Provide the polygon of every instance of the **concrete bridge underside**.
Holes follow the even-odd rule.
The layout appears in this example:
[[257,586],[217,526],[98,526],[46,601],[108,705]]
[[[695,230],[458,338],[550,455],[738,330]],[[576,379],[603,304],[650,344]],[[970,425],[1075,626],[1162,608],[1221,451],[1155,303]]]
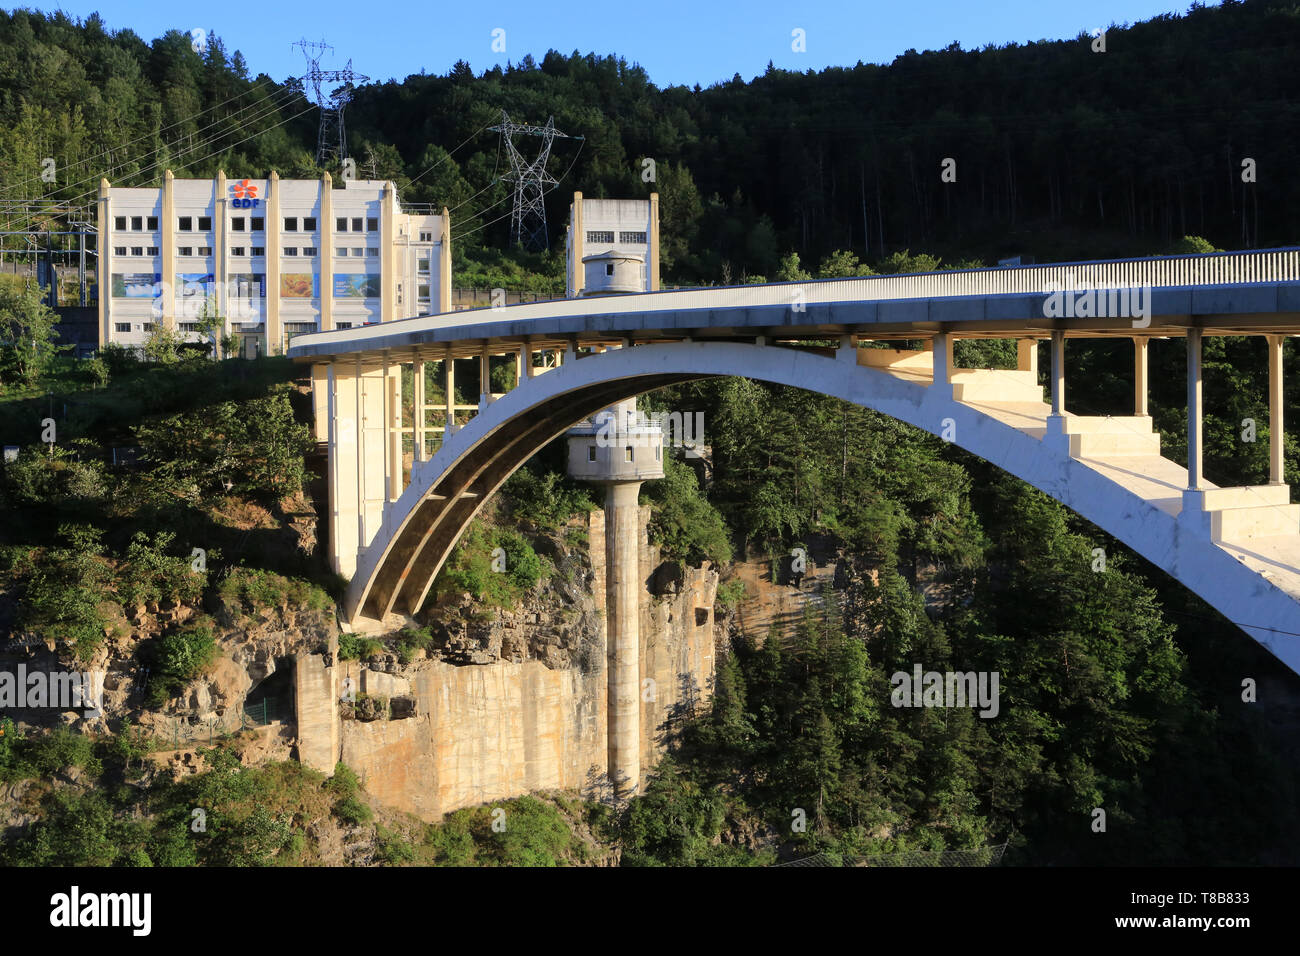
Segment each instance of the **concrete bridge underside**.
[[416,613],[462,532],[486,501],[520,465],[577,421],[621,399],[672,384],[715,376],[739,376],[807,389],[853,402],[939,435],[1038,488],[1109,533],[1192,590],[1296,672],[1300,672],[1300,508],[1290,504],[1285,484],[1225,490],[1201,481],[1195,498],[1187,499],[1188,469],[1159,455],[1159,438],[1146,415],[1092,418],[1053,413],[1036,381],[1036,361],[1016,372],[953,370],[950,337],[941,335],[923,361],[886,350],[861,349],[846,340],[839,350],[709,341],[648,344],[577,356],[484,405],[476,416],[450,434],[432,460],[414,463],[408,487],[383,503],[378,528],[358,554],[344,608],[356,629],[377,628],[389,614]]

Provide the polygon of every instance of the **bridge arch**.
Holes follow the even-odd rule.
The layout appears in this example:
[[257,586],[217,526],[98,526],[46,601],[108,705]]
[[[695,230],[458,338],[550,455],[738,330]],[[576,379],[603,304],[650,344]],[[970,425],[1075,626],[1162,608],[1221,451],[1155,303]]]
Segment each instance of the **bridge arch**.
[[617,401],[664,386],[711,377],[738,376],[815,391],[869,408],[937,435],[951,436],[955,444],[1038,488],[1127,545],[1200,596],[1296,672],[1300,672],[1300,604],[1260,570],[1215,542],[1209,535],[1067,452],[1069,447],[1047,442],[1031,428],[1019,428],[953,397],[951,385],[935,386],[856,364],[856,348],[837,353],[745,343],[689,341],[635,346],[585,356],[526,380],[455,431],[429,461],[415,463],[407,489],[386,507],[378,532],[361,552],[345,600],[345,614],[358,627],[392,614],[417,612],[459,537],[490,496],[535,453],[581,419]]

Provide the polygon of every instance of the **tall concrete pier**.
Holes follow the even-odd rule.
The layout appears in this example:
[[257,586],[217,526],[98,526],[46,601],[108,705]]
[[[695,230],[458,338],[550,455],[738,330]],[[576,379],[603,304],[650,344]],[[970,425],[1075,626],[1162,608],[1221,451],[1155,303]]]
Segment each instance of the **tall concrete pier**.
[[622,800],[637,794],[640,784],[640,596],[644,586],[639,565],[639,491],[643,481],[663,477],[662,432],[658,425],[638,422],[633,398],[601,411],[569,432],[569,475],[605,486],[606,613],[605,639],[608,689],[607,705],[608,775],[615,797]]

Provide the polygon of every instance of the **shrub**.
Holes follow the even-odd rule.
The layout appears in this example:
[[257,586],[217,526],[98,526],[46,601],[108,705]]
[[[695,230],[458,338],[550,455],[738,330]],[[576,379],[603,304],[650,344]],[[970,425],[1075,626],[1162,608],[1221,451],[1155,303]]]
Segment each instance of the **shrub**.
[[343,823],[356,826],[368,823],[373,817],[373,812],[367,804],[354,795],[337,800],[333,807],[333,812]]
[[187,684],[205,671],[216,658],[218,651],[215,639],[209,627],[197,627],[185,631],[164,635],[154,642],[148,689],[147,703],[155,708],[174,695]]
[[338,648],[338,655],[340,660],[364,660],[381,653],[385,650],[383,643],[377,639],[364,637],[350,633],[343,633],[339,635]]

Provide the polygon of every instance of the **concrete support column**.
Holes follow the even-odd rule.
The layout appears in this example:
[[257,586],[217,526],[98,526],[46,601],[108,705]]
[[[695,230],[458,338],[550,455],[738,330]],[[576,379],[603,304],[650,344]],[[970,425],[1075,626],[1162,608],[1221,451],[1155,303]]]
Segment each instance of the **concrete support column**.
[[479,401],[480,411],[492,401],[492,390],[490,378],[490,353],[489,346],[484,343],[479,358],[480,396]]
[[448,348],[444,360],[445,414],[445,434],[448,438],[455,430],[455,381],[454,360]]
[[1201,491],[1203,463],[1202,340],[1202,329],[1190,328],[1187,334],[1187,435],[1188,491]]
[[857,343],[857,337],[850,334],[842,334],[839,338],[839,347],[836,354],[837,360],[846,362],[856,365],[858,348]]
[[1064,353],[1065,341],[1065,334],[1063,330],[1052,331],[1051,346],[1051,416],[1058,418],[1064,416],[1065,388]]
[[526,379],[530,379],[534,377],[535,373],[531,343],[527,341],[520,344],[517,372],[517,383],[522,384]]
[[953,369],[953,336],[949,333],[939,333],[934,338],[931,345],[933,360],[933,374],[932,387],[938,387],[942,386],[951,391],[951,373]]
[[1017,344],[1017,370],[1026,371],[1038,372],[1038,351],[1036,339],[1018,339]]
[[640,743],[639,596],[642,588],[639,567],[639,480],[608,483],[605,505],[606,551],[606,628],[608,676],[608,773],[616,798],[625,799],[638,792],[640,779]]
[[404,465],[402,450],[402,364],[395,364],[387,368],[385,379],[385,389],[386,401],[385,414],[390,480],[388,484],[388,496],[390,501],[396,501],[404,489],[405,485]]
[[1149,340],[1145,337],[1134,337],[1134,415],[1144,417],[1149,415],[1149,365],[1148,348]]
[[425,376],[425,362],[417,360],[413,362],[413,455],[414,461],[423,461],[425,457],[425,409],[426,399]]
[[1267,335],[1269,382],[1270,474],[1269,483],[1273,485],[1285,484],[1283,457],[1284,439],[1283,389],[1282,372],[1283,348],[1284,337],[1280,335]]

